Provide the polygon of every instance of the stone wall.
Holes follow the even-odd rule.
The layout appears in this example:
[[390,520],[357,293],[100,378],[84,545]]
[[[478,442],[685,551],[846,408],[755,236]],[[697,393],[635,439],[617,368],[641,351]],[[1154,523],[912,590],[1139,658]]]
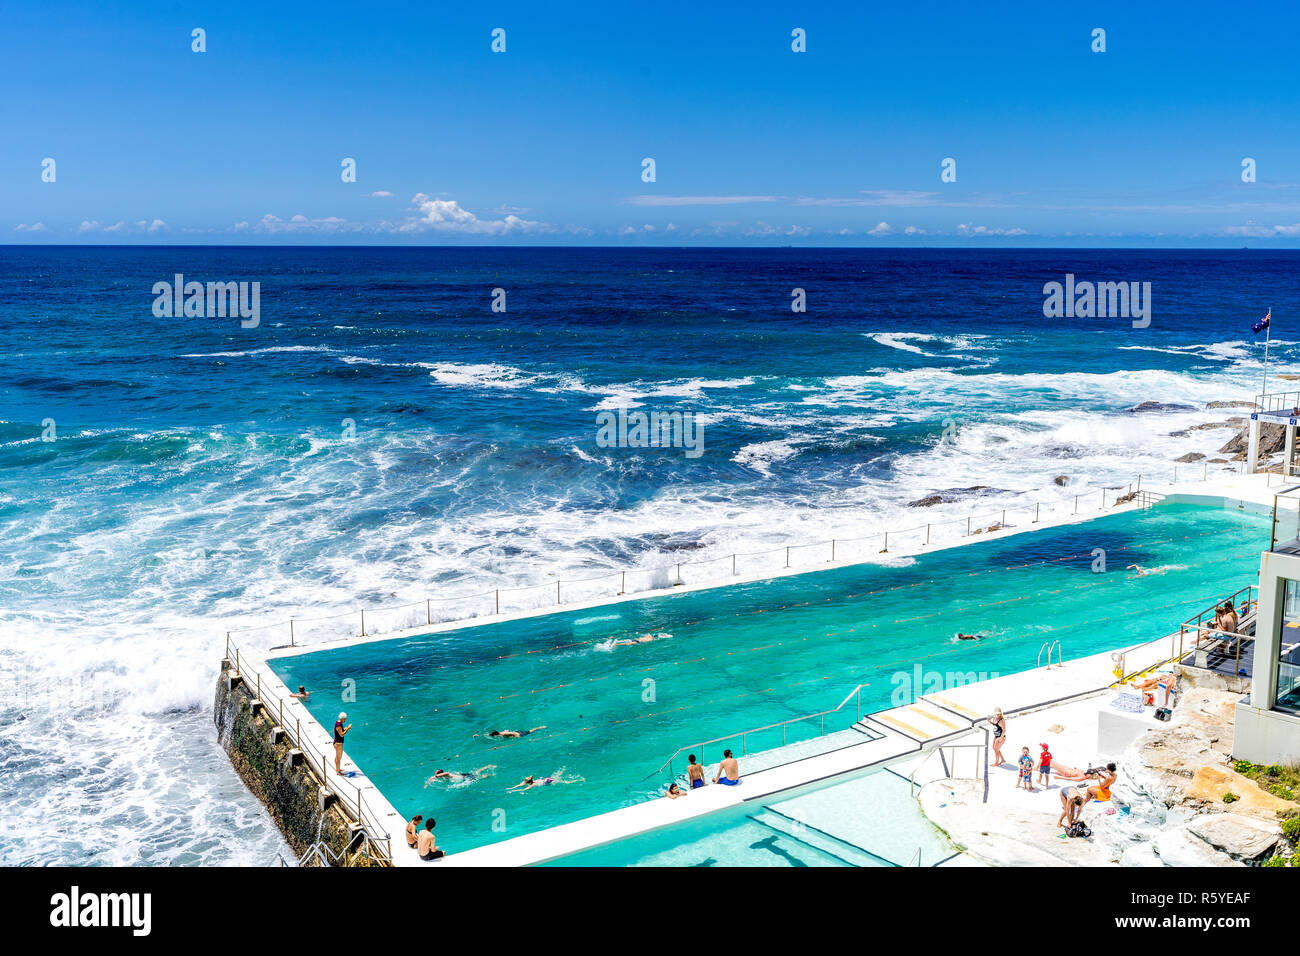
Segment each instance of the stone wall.
[[359,850],[362,841],[332,796],[323,795],[320,783],[284,733],[275,734],[276,723],[264,708],[254,708],[255,695],[227,661],[223,661],[216,689],[214,719],[220,743],[246,786],[264,804],[297,858],[318,842],[329,848],[333,865],[340,865],[336,858],[346,859],[348,865],[366,865],[371,862]]

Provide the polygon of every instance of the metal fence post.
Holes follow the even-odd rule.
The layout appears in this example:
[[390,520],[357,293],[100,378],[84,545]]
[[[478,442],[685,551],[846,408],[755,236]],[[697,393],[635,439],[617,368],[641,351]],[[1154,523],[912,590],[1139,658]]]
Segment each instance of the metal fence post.
[[426,624],[431,626],[431,599],[426,599]]
[[790,559],[789,561],[790,553],[790,549],[788,545],[785,550],[786,556],[785,567],[788,568],[790,567]]
[[364,616],[364,609],[361,609],[360,615],[361,617],[361,629],[360,636],[366,636]]
[[500,611],[499,588],[495,592],[495,613],[499,615]]
[[557,579],[556,586],[556,604],[558,605],[562,603],[561,598],[561,582]]
[[836,559],[836,540],[832,538],[831,561],[833,564]]
[[930,523],[927,523],[926,528],[926,539],[925,544],[928,546],[930,542],[931,531],[931,527]]

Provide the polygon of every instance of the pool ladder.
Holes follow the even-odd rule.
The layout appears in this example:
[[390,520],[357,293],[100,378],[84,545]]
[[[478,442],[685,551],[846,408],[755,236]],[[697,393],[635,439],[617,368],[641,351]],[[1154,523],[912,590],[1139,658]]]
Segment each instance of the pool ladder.
[[1058,640],[1048,642],[1044,642],[1039,651],[1036,667],[1042,666],[1042,658],[1045,650],[1047,657],[1047,667],[1051,668],[1052,652],[1054,649],[1057,654],[1057,667],[1062,666],[1062,653],[1061,642]]

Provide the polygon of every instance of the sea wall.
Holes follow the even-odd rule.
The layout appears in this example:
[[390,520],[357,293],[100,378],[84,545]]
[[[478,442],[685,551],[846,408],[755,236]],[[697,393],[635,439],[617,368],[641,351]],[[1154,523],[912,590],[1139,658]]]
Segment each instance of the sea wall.
[[318,779],[265,710],[256,703],[255,695],[230,662],[224,660],[216,688],[214,719],[219,741],[245,785],[265,806],[297,858],[316,843],[328,849],[327,857],[332,865],[366,865],[370,862],[359,850],[363,840],[339,808],[336,798],[324,792]]

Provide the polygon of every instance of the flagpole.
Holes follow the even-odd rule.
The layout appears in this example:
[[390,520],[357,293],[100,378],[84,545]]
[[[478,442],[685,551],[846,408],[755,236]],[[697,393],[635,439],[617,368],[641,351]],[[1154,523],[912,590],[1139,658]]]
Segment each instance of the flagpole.
[[[1266,330],[1266,344],[1264,361],[1263,380],[1263,391],[1261,397],[1261,411],[1263,404],[1264,396],[1267,396],[1267,370],[1269,349],[1269,345],[1271,334],[1271,320]],[[1267,315],[1271,318],[1271,307],[1270,305]]]

